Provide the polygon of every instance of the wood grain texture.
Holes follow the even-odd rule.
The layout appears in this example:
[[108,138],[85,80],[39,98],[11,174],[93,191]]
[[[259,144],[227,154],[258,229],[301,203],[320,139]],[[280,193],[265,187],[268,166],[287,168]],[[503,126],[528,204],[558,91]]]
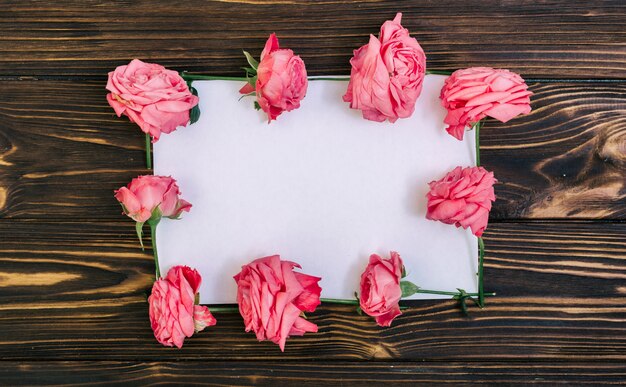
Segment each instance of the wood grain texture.
[[366,43],[369,33],[377,33],[381,24],[399,11],[404,13],[403,23],[421,43],[427,53],[429,67],[439,69],[455,69],[480,65],[509,68],[530,77],[570,78],[626,78],[626,4],[621,0],[603,1],[488,1],[464,2],[451,0],[422,2],[374,1],[287,1],[279,0],[257,1],[188,1],[185,5],[164,1],[133,1],[109,2],[97,0],[31,1],[4,0],[0,15],[0,76],[93,76],[101,78],[109,71],[135,57],[183,70],[220,74],[235,74],[245,62],[241,49],[259,54],[268,35],[275,31],[283,43],[302,56],[312,74],[346,74],[349,70],[349,59],[353,50]]
[[497,201],[491,214],[492,219],[516,219],[525,218],[540,219],[553,218],[626,219],[626,83],[610,84],[579,83],[575,84],[532,84],[532,114],[512,120],[505,124],[489,119],[481,132],[481,162],[487,168],[494,171],[501,184],[496,185]]
[[[1,0],[0,8],[0,301],[0,385],[85,384],[120,384],[321,385],[382,383],[435,385],[516,384],[617,384],[626,382],[626,24],[626,3],[619,0],[592,1],[367,1],[241,0],[173,2],[144,0],[107,2],[99,0],[24,1]],[[418,301],[387,329],[379,328],[369,317],[356,315],[352,307],[323,306],[309,316],[321,331],[289,340],[284,354],[272,343],[258,343],[236,314],[215,313],[219,324],[189,339],[182,350],[161,347],[154,339],[148,323],[146,298],[153,280],[153,257],[139,249],[132,222],[123,218],[111,192],[144,172],[143,136],[133,124],[115,116],[105,100],[105,73],[135,57],[181,70],[218,75],[240,75],[244,48],[258,56],[270,31],[304,58],[310,74],[348,74],[351,53],[398,11],[404,12],[403,23],[425,48],[430,69],[447,70],[480,65],[509,68],[529,79],[533,96],[533,114],[502,124],[489,120],[482,131],[482,162],[499,178],[496,201],[486,235],[486,289],[498,293],[483,310],[472,307],[470,317],[462,316],[452,301]]]
[[[105,100],[104,83],[79,81],[0,81],[0,168],[0,217],[20,219],[120,219],[120,208],[112,196],[113,190],[128,183],[136,175],[148,173],[144,168],[144,138],[139,129],[125,118],[117,118]],[[483,166],[494,171],[500,183],[496,187],[497,200],[491,214],[491,220],[562,218],[599,219],[626,219],[626,83],[535,83],[530,86],[533,93],[533,113],[504,124],[489,119],[481,133]]]
[[146,298],[151,285],[153,269],[152,257],[139,249],[131,222],[78,223],[5,220],[0,223],[0,234],[4,238],[0,248],[0,360],[48,359],[79,360],[175,360],[186,359],[223,361],[230,360],[443,360],[481,361],[514,359],[557,360],[626,360],[626,237],[626,223],[554,222],[525,224],[507,223],[492,225],[486,234],[486,289],[498,292],[498,297],[490,298],[485,309],[472,308],[470,317],[463,316],[452,301],[421,301],[415,303],[387,329],[378,327],[370,317],[357,315],[353,307],[323,306],[308,317],[319,326],[319,333],[290,339],[285,355],[271,342],[258,343],[251,332],[246,334],[239,314],[215,313],[219,324],[187,340],[182,350],[161,347],[154,339],[148,322]]
[[82,385],[87,382],[105,385],[139,385],[170,384],[228,386],[270,385],[274,386],[293,385],[305,386],[370,385],[384,382],[395,385],[423,385],[432,386],[445,385],[466,386],[503,384],[528,385],[577,385],[581,384],[614,385],[626,381],[626,366],[622,363],[593,363],[579,362],[563,363],[549,362],[545,363],[519,362],[514,363],[498,362],[450,362],[446,363],[424,362],[389,362],[381,363],[359,362],[292,362],[288,363],[270,362],[112,362],[79,361],[69,362],[11,362],[0,362],[0,379],[11,385]]

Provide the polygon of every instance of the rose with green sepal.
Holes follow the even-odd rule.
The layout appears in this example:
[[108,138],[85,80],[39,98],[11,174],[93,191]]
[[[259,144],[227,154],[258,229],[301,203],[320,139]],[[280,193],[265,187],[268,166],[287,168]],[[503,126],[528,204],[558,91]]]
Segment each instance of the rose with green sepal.
[[190,203],[180,198],[180,191],[175,179],[165,176],[144,175],[134,179],[126,186],[115,191],[115,198],[120,202],[124,214],[136,221],[136,231],[142,247],[143,227],[147,222],[151,229],[153,249],[156,263],[156,278],[160,277],[158,262],[158,255],[156,249],[156,228],[162,217],[173,219],[178,219],[184,211],[188,212],[191,207]]
[[278,39],[274,33],[269,37],[261,54],[260,61],[256,61],[248,52],[243,51],[250,67],[244,67],[247,82],[239,91],[245,96],[256,96],[255,109],[264,111],[268,117],[268,122],[274,120],[285,111],[289,111],[299,108],[301,100],[305,97],[308,85],[307,72],[303,60],[290,49],[280,48]]

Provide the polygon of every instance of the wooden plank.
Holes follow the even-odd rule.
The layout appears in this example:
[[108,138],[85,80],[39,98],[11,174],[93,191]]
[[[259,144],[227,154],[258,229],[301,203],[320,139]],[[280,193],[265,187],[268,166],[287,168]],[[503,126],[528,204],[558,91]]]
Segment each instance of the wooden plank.
[[[117,118],[105,100],[104,83],[77,81],[0,81],[0,168],[0,217],[22,219],[120,219],[120,208],[112,196],[113,190],[128,183],[132,177],[149,172],[144,167],[144,137],[140,130],[124,118]],[[483,165],[494,171],[501,184],[496,185],[497,200],[492,211],[492,221],[507,219],[577,218],[586,219],[626,219],[626,83],[535,83],[530,86],[534,93],[532,114],[503,124],[489,119],[481,133]]]
[[494,120],[487,120],[485,126],[481,131],[481,161],[485,167],[493,171],[501,184],[496,185],[497,200],[491,214],[492,219],[544,219],[549,218],[626,219],[626,83],[611,84],[578,83],[574,84],[535,84],[531,86],[533,93],[533,113],[502,124]]
[[626,378],[626,366],[622,363],[599,363],[577,362],[565,363],[547,362],[448,362],[444,363],[426,362],[415,363],[411,362],[335,362],[329,363],[293,362],[282,364],[278,362],[208,362],[204,361],[182,362],[132,362],[110,361],[105,362],[85,361],[21,362],[0,362],[0,380],[8,385],[73,385],[77,384],[136,385],[168,384],[237,386],[252,385],[273,385],[328,386],[379,383],[439,385],[467,385],[509,383],[524,385],[586,384],[601,385],[622,384]]
[[134,176],[150,173],[145,169],[144,140],[143,133],[130,122],[116,117],[106,102],[104,84],[98,83],[26,81],[22,82],[1,82],[8,87],[0,97],[0,182],[0,216],[15,218],[64,218],[87,217],[91,211],[91,218],[110,218],[121,215],[113,196],[113,190],[128,183]]
[[48,359],[79,360],[89,359],[110,360],[284,360],[298,361],[311,360],[530,360],[626,360],[626,314],[624,277],[626,272],[626,223],[570,222],[504,223],[493,225],[486,234],[486,289],[498,292],[498,297],[490,298],[485,309],[471,308],[470,317],[463,316],[452,301],[418,301],[387,329],[377,327],[371,318],[355,314],[354,307],[322,306],[308,317],[319,326],[319,333],[291,339],[283,355],[274,344],[257,342],[252,333],[245,333],[241,317],[236,314],[216,313],[218,324],[188,340],[182,350],[161,347],[154,339],[148,323],[146,297],[151,286],[153,267],[150,255],[139,250],[131,222],[93,223],[88,226],[78,222],[41,222],[0,220],[0,299],[0,360]]
[[302,56],[312,74],[346,74],[349,70],[349,59],[353,50],[366,43],[369,33],[376,34],[381,24],[401,10],[404,14],[404,24],[422,44],[428,56],[429,67],[437,69],[453,69],[482,65],[509,68],[530,77],[573,78],[626,78],[626,4],[619,0],[596,1],[504,2],[493,0],[469,3],[457,0],[430,2],[333,1],[313,2],[304,0],[290,1],[191,1],[182,6],[172,1],[126,2],[122,5],[95,0],[81,1],[76,0],[27,2],[15,0],[5,0],[0,11],[0,76],[87,76],[103,78],[108,71],[137,57],[182,70],[228,75],[237,73],[245,63],[241,50],[246,49],[258,56],[269,33],[276,32],[285,46],[292,48]]

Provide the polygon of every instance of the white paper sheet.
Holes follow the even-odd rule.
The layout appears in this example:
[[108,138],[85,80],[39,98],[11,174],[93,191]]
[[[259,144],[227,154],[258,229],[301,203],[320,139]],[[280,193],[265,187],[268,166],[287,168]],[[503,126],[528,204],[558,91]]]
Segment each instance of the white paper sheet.
[[[164,136],[154,145],[155,175],[172,175],[177,180],[184,198],[194,205],[179,221],[165,219],[158,225],[157,240],[162,273],[177,263],[197,268],[202,276],[201,303],[236,303],[236,286],[233,277],[243,265],[257,258],[275,254],[301,264],[303,272],[321,277],[322,297],[352,299],[371,252],[387,256],[390,250],[398,251],[403,258],[410,280],[422,288],[453,291],[458,288],[476,292],[477,240],[469,231],[425,219],[427,183],[440,177],[457,166],[475,165],[474,139],[470,135],[462,142],[445,133],[443,121],[445,112],[437,99],[445,77],[432,75],[426,77],[414,114],[393,124],[368,121],[342,101],[347,81],[311,81],[306,96],[299,109],[285,113],[269,125],[263,113],[254,110],[251,96],[239,100],[240,81],[196,81],[193,86],[199,91],[201,116],[197,123]],[[438,298],[431,295],[417,295],[412,298]]]

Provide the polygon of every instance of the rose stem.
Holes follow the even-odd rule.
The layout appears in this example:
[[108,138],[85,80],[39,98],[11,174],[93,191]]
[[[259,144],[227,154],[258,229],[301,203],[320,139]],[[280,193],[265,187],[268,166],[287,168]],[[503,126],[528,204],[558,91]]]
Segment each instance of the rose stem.
[[[220,80],[243,81],[248,81],[248,79],[244,77],[215,76],[207,75],[199,75],[183,73],[181,75],[183,79],[188,80]],[[312,77],[306,78],[310,81],[324,80],[331,81],[349,81],[350,77],[341,76],[337,77],[317,77]],[[426,74],[447,75],[451,75],[450,71],[429,70],[425,72]]]
[[181,76],[184,80],[225,80],[238,81],[242,81],[246,82],[248,79],[244,77],[237,77],[221,76],[199,75],[195,75],[184,73],[182,73]]
[[[359,305],[359,301],[355,300],[326,298],[320,298],[320,301],[324,303],[346,304],[349,305]],[[424,289],[418,289],[416,293],[429,294],[446,295],[453,296],[460,295],[460,292],[443,291]],[[488,293],[483,293],[483,299],[485,295],[486,296],[494,296],[497,294],[494,292],[490,292]],[[476,297],[476,296],[480,297],[480,293],[466,293],[466,295]]]
[[323,298],[320,298],[320,301],[324,303],[347,304],[345,305],[360,305],[359,301],[355,300],[343,299]]
[[147,165],[147,169],[152,169],[151,152],[151,141],[150,134],[146,132],[145,136],[146,160]]
[[239,312],[239,308],[237,307],[212,307],[209,305],[208,304],[209,311],[212,313],[216,312],[219,313],[232,313]]
[[483,285],[483,272],[484,250],[484,243],[482,237],[478,237],[479,249],[479,254],[478,277],[478,291],[479,305],[481,308],[484,307],[484,297],[485,295]]
[[475,137],[476,157],[476,166],[480,166],[480,137],[479,139],[480,133],[480,129],[482,125],[482,121],[480,120],[474,125]]
[[[415,292],[418,293],[429,294],[448,295],[454,296],[462,294],[460,292],[440,291],[437,290],[419,289]],[[466,295],[471,296],[479,296],[479,293],[465,293]],[[493,292],[491,293],[486,293],[483,295],[488,296],[494,296],[497,294]]]
[[442,75],[448,75],[448,76],[452,74],[452,71],[438,70],[426,70],[425,74]]
[[160,273],[160,270],[158,258],[158,254],[156,244],[156,224],[150,224],[151,234],[151,239],[154,258],[156,268],[155,272],[157,281],[161,276]]
[[[478,237],[479,249],[479,254],[478,277],[478,291],[479,305],[481,308],[484,307],[484,290],[483,285],[484,247],[484,243],[482,237]],[[482,125],[482,120],[479,120],[474,126],[475,134],[476,156],[476,165],[480,167],[480,129]]]
[[350,77],[346,77],[342,76],[340,77],[308,77],[307,79],[310,81],[318,81],[322,80],[329,81],[349,81],[350,79]]
[[[309,77],[308,80],[311,81],[325,80],[330,81],[349,81],[351,77]],[[451,75],[451,71],[426,70],[425,74],[442,75]]]

